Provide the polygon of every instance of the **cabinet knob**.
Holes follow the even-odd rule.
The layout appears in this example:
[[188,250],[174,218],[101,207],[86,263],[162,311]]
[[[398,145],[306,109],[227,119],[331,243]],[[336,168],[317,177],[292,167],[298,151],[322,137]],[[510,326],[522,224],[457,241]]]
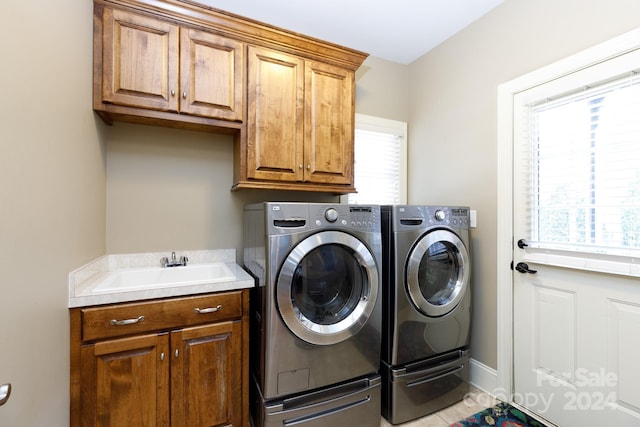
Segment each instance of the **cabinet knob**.
[[160,355],[160,360],[163,361],[164,361],[165,357],[165,353],[163,351]]
[[303,165],[301,163],[299,166],[299,169],[303,169]]
[[308,164],[306,168],[308,169],[306,170],[310,170],[311,168],[310,164]]
[[187,98],[187,93],[185,90],[182,95],[184,100],[185,99]]
[[175,96],[175,90],[171,90],[170,92],[171,96]]
[[174,353],[176,359],[177,358],[179,357],[179,351],[177,348]]

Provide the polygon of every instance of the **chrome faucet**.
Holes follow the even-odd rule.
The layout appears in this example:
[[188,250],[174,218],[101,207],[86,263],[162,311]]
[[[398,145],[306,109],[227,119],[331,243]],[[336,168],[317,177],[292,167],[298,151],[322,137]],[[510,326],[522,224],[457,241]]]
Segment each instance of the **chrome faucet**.
[[168,257],[162,257],[161,260],[161,266],[164,267],[169,267],[186,266],[188,262],[188,257],[184,256],[181,256],[178,261],[178,259],[176,259],[176,253],[172,251],[170,260]]

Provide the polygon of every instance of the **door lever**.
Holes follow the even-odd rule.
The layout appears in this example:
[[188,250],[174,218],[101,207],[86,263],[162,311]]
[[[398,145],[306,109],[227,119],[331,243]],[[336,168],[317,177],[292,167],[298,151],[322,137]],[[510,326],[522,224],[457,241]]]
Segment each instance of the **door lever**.
[[529,269],[529,265],[523,262],[519,262],[515,267],[515,270],[521,273],[537,274],[537,270]]
[[521,249],[523,249],[529,246],[526,241],[525,239],[519,239],[517,243],[517,246]]
[[4,405],[6,403],[10,396],[11,392],[11,384],[2,384],[4,385],[0,385],[0,406]]

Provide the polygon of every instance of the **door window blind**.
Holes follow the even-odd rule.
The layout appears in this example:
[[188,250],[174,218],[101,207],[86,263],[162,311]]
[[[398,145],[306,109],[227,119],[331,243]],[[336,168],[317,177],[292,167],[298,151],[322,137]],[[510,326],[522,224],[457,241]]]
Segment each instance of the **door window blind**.
[[624,77],[537,104],[529,106],[530,140],[533,196],[531,218],[532,239],[538,246],[605,254],[637,256],[640,251],[640,79],[636,73]]

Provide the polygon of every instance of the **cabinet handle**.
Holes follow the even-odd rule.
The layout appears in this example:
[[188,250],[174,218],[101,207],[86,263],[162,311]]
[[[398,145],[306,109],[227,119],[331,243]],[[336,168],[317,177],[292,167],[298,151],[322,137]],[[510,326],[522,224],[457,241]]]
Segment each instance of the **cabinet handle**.
[[222,305],[217,305],[216,307],[212,307],[200,309],[201,308],[195,308],[195,310],[194,311],[199,314],[203,314],[212,313],[219,311],[222,309]]
[[110,325],[115,326],[119,326],[135,324],[144,321],[145,317],[143,316],[138,316],[140,317],[130,319],[120,320],[113,319],[110,321]]
[[307,170],[310,170],[311,168],[310,164],[307,165]]
[[301,163],[299,166],[299,169],[303,169],[303,165]]
[[163,351],[160,355],[160,360],[163,361],[164,361],[165,357],[165,353]]
[[185,90],[182,95],[184,100],[185,99],[187,98],[187,93]]
[[175,90],[171,90],[171,92],[170,90],[171,96],[175,96]]
[[179,357],[179,351],[177,348],[174,353],[176,359],[177,358]]

